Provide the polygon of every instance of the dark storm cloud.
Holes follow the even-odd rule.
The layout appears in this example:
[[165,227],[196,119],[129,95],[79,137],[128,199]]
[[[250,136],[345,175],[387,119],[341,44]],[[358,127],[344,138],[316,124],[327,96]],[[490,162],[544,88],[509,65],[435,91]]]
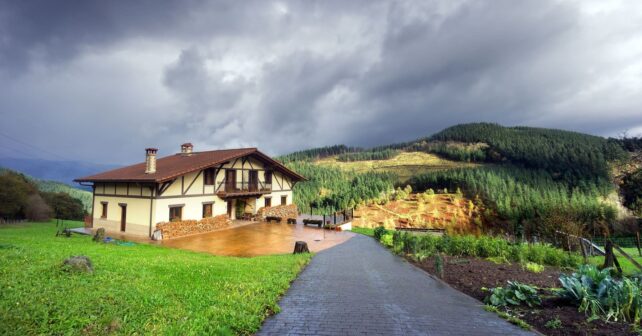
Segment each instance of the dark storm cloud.
[[[274,155],[307,147],[343,143],[368,146],[425,136],[456,123],[482,121],[571,129],[612,136],[626,129],[642,134],[642,34],[642,5],[635,1],[463,1],[290,1],[216,2],[192,0],[188,1],[0,1],[0,96],[1,132],[71,157],[104,162],[127,162],[140,159],[144,146],[158,146],[163,154],[175,152],[181,142],[192,141],[199,148],[257,146]],[[0,143],[0,155],[11,155],[8,143]]]

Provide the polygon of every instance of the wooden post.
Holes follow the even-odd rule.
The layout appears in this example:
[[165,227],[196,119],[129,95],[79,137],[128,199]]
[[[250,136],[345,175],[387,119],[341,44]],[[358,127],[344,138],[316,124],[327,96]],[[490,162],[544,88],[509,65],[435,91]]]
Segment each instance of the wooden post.
[[640,231],[639,231],[635,233],[635,241],[638,247],[638,253],[642,258],[642,250],[640,248]]
[[613,253],[613,249],[612,242],[608,238],[605,243],[605,258],[604,263],[602,267],[605,268],[613,267],[613,258],[614,260]]
[[579,242],[581,250],[582,256],[583,254],[583,259],[585,264],[588,264],[588,260],[586,248],[584,243],[581,238],[579,238]]
[[607,239],[605,246],[605,261],[603,267],[603,268],[612,267],[613,267],[614,264],[619,273],[622,273],[622,269],[613,251],[613,244],[611,240]]
[[634,259],[630,256],[622,249],[617,245],[614,244],[614,248],[616,249],[626,258],[634,265],[640,270],[642,271],[642,265],[641,265]]

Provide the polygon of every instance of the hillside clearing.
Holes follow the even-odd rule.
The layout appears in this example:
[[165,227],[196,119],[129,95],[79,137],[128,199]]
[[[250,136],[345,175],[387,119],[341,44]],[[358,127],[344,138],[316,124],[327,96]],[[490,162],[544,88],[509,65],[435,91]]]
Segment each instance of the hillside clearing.
[[422,194],[411,194],[407,199],[391,201],[384,205],[372,204],[359,206],[355,211],[355,218],[353,223],[355,227],[374,228],[381,226],[391,229],[397,227],[443,229],[449,233],[468,234],[479,234],[481,229],[481,219],[479,219],[479,208],[461,195],[453,194],[436,194],[432,195]]
[[[284,255],[250,258],[222,257],[148,245],[125,246],[92,242],[89,236],[55,237],[55,223],[29,223],[22,225],[0,227],[0,317],[0,335],[64,334],[68,335],[93,334],[250,334],[258,330],[264,318],[272,312],[278,311],[277,301],[309,259],[309,255]],[[64,259],[73,255],[86,255],[93,261],[95,272],[91,274],[69,274],[60,270],[60,265]]]
[[415,175],[431,171],[467,167],[475,167],[480,165],[470,163],[458,162],[440,158],[436,155],[422,152],[402,152],[392,158],[384,160],[372,160],[345,162],[338,161],[337,156],[327,157],[316,161],[315,163],[321,166],[335,167],[350,171],[354,171],[360,173],[372,171],[383,172],[390,172],[394,173],[398,176],[400,181],[404,181]]

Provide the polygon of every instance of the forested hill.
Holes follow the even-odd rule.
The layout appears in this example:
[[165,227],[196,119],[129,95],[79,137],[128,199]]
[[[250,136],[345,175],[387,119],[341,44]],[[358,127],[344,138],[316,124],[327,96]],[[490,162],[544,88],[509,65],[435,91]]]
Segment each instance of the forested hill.
[[8,172],[21,175],[27,180],[31,182],[41,193],[63,193],[68,195],[75,199],[77,199],[82,202],[84,210],[87,211],[91,210],[92,193],[87,191],[72,187],[66,184],[55,181],[38,179],[28,175],[13,170],[0,167],[0,175],[4,172]]
[[[293,169],[304,171],[310,182],[296,185],[295,202],[300,205],[321,204],[327,209],[336,209],[372,201],[385,203],[395,188],[409,184],[417,191],[439,188],[460,189],[471,198],[481,198],[495,214],[487,217],[490,222],[494,215],[518,223],[547,220],[554,217],[576,222],[593,224],[614,219],[616,204],[610,200],[615,190],[611,172],[619,161],[628,162],[629,150],[639,148],[639,139],[609,139],[597,136],[562,130],[527,127],[509,127],[488,123],[474,123],[452,126],[433,135],[408,142],[379,146],[367,149],[339,145],[301,151],[279,158]],[[338,172],[334,167],[356,167],[363,160],[362,167],[386,167],[372,172],[390,172],[392,165],[404,163],[395,157],[403,154],[421,152],[462,163],[460,167],[453,165],[430,170],[431,161],[425,162],[426,168],[407,179],[395,178],[389,175],[359,175],[349,168]],[[642,202],[635,188],[627,206],[634,211]],[[636,179],[626,177],[622,180],[635,184]],[[322,165],[328,162],[335,162],[333,168]],[[621,193],[625,194],[630,190],[622,188]]]
[[509,161],[514,164],[522,165],[526,168],[544,169],[570,182],[576,182],[583,179],[598,177],[608,178],[610,170],[609,162],[625,159],[627,155],[622,146],[616,141],[597,136],[562,130],[526,127],[506,127],[495,124],[485,123],[475,123],[452,126],[430,137],[430,141],[473,143],[483,143],[489,146],[484,149],[486,155],[481,158],[486,161]]

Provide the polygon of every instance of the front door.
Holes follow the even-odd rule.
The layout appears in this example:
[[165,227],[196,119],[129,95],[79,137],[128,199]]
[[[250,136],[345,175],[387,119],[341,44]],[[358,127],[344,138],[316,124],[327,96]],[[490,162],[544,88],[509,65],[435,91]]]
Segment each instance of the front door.
[[123,204],[120,204],[121,212],[121,223],[120,228],[122,232],[125,232],[126,228],[126,215],[127,205]]

